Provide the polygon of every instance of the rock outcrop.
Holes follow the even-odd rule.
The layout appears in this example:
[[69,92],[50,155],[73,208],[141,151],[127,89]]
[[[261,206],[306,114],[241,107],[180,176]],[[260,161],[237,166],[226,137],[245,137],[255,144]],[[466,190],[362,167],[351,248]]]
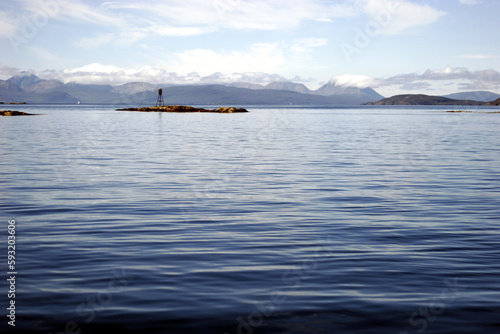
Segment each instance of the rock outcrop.
[[197,112],[201,112],[224,113],[238,113],[247,112],[249,111],[243,108],[225,107],[221,107],[217,109],[207,109],[188,106],[176,105],[171,105],[167,106],[156,107],[154,106],[150,107],[134,108],[130,108],[116,109],[119,111],[130,111],[153,112],[178,112],[182,113]]
[[23,112],[16,111],[10,110],[4,110],[0,111],[0,116],[26,116],[39,115],[37,114],[31,114]]

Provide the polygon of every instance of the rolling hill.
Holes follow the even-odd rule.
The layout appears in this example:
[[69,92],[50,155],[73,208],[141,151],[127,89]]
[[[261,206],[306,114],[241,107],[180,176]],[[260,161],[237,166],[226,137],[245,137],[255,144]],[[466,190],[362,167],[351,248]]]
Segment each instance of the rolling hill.
[[497,99],[493,101],[486,103],[483,105],[490,106],[500,106],[500,98],[498,99]]
[[402,95],[398,95],[388,98],[383,99],[375,102],[370,102],[364,104],[366,105],[483,105],[483,103],[478,101],[466,100],[457,100],[439,96],[432,96],[420,94],[406,94]]

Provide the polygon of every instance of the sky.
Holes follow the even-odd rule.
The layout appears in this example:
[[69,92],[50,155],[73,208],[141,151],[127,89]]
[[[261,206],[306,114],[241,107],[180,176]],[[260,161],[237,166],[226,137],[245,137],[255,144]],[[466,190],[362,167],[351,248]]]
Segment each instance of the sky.
[[44,79],[56,79],[65,82],[93,83],[117,85],[132,82],[187,84],[244,82],[264,84],[274,81],[291,81],[304,84],[313,90],[328,82],[334,82],[338,85],[373,88],[385,96],[405,93],[437,95],[464,91],[485,90],[500,93],[500,0],[218,0],[145,0],[139,1],[11,0],[0,2],[0,79],[4,80],[20,73],[32,73]]

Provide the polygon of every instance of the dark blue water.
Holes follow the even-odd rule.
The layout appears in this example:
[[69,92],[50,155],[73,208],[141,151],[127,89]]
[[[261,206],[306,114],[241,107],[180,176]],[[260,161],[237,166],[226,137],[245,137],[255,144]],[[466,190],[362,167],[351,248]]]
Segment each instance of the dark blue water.
[[500,333],[500,133],[500,114],[476,113],[447,113],[441,108],[250,108],[249,114],[164,114],[115,111],[113,106],[16,106],[18,110],[43,114],[30,117],[4,117],[0,119],[0,167],[2,260],[1,331],[13,330],[7,323],[7,220],[16,219],[16,332],[23,333],[378,333]]

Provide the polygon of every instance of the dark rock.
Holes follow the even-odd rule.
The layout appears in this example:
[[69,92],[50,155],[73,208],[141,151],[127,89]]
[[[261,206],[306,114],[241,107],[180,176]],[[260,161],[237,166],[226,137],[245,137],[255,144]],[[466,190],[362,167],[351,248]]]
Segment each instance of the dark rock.
[[4,110],[0,111],[0,116],[26,116],[39,115],[37,114],[31,114],[23,112],[16,111],[10,110]]
[[134,108],[130,108],[116,109],[119,111],[130,111],[153,112],[202,112],[223,113],[237,113],[248,112],[248,110],[241,108],[227,107],[223,107],[216,109],[210,109],[198,108],[189,106],[175,105],[171,105],[167,106],[156,107],[154,106],[150,107]]

